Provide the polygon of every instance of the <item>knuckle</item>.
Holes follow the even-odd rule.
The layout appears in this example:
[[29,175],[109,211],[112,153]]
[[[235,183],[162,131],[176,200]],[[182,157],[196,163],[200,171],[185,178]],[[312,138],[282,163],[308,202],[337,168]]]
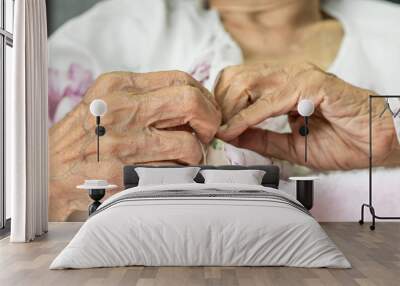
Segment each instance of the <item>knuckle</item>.
[[204,97],[200,90],[194,87],[190,86],[186,86],[182,87],[182,92],[184,99],[185,105],[189,112],[190,111],[196,111],[203,102],[204,101]]
[[106,72],[108,73],[104,73],[97,77],[97,78],[95,82],[96,87],[100,88],[104,90],[109,90],[113,88],[118,82],[119,77],[117,72]]
[[115,73],[113,72],[107,72],[102,74],[97,77],[96,82],[101,83],[109,82],[109,81],[114,79],[115,77]]
[[308,62],[304,62],[302,63],[296,64],[289,66],[289,74],[295,75],[296,76],[313,73],[317,72],[321,71],[320,70],[317,66],[312,63]]
[[225,68],[221,70],[220,74],[220,78],[219,83],[222,83],[220,82],[227,80],[225,79],[229,78],[230,73],[231,69],[231,67],[225,67]]
[[171,76],[177,83],[182,84],[188,84],[194,81],[194,80],[191,75],[183,71],[177,70],[173,70],[175,71],[170,71]]
[[316,70],[318,69],[316,65],[310,62],[307,61],[305,62],[301,64],[300,63],[300,68],[303,70]]
[[235,76],[234,79],[235,84],[238,88],[241,96],[243,95],[244,91],[253,89],[255,85],[255,84],[254,80],[253,82],[251,76],[245,73]]
[[237,65],[233,66],[229,66],[224,68],[221,74],[221,78],[223,77],[225,79],[229,79],[236,75],[242,68],[242,66],[240,65]]
[[300,64],[293,67],[291,75],[294,80],[290,83],[296,82],[295,83],[304,88],[307,88],[307,86],[316,86],[320,85],[330,78],[327,74],[314,64],[307,62]]
[[238,66],[228,66],[221,70],[219,77],[219,79],[216,87],[217,89],[223,87],[229,83],[231,78],[237,73]]

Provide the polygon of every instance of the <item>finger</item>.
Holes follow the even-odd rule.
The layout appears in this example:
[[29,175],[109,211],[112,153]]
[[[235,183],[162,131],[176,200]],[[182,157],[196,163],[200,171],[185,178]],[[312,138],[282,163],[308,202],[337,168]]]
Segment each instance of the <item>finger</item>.
[[158,122],[153,126],[156,127],[158,129],[170,130],[177,131],[185,131],[187,132],[194,133],[193,127],[192,129],[189,124],[187,124],[181,125],[181,121],[180,119],[174,120],[173,118],[170,122],[170,120],[160,121],[162,122]]
[[133,94],[141,94],[154,91],[164,87],[187,85],[195,87],[199,89],[212,98],[211,94],[197,81],[187,73],[180,71],[161,71],[159,72],[140,73],[126,72],[115,72],[105,73],[99,76],[88,91],[89,96],[86,100],[88,104],[94,98],[105,98],[110,92],[121,91],[127,91]]
[[164,129],[188,124],[194,130],[201,142],[206,143],[210,142],[216,134],[221,121],[221,115],[219,110],[212,102],[201,90],[190,86],[175,86],[161,89],[155,92],[145,94],[135,97],[136,103],[135,113],[136,113],[134,120],[145,126],[151,126]]
[[173,86],[190,86],[195,87],[199,89],[206,95],[212,97],[209,91],[199,82],[187,73],[182,71],[175,70],[173,71],[164,71],[144,73],[136,73],[131,77],[132,85],[137,93],[145,93],[157,90],[163,88]]
[[107,97],[106,101],[110,110],[102,120],[102,124],[106,126],[113,126],[114,130],[122,133],[127,132],[130,127],[144,126],[148,127],[152,126],[162,129],[186,125],[188,124],[198,136],[203,143],[207,143],[211,141],[215,135],[221,122],[221,114],[219,110],[206,94],[197,88],[190,86],[174,86],[164,88],[145,94],[137,95],[126,92],[116,92],[111,96]]
[[[104,169],[97,172],[110,172],[117,169],[120,164],[172,161],[177,163],[188,164],[198,164],[202,158],[203,154],[201,145],[196,136],[189,132],[183,131],[173,131],[159,130],[155,128],[139,128],[132,130],[130,134],[121,134],[109,129],[107,135],[100,139],[100,160],[108,162],[109,171]],[[84,164],[95,164],[97,160],[97,147],[94,139],[89,142],[89,144],[82,146],[81,153],[85,153]]]
[[286,114],[296,106],[297,100],[297,95],[294,93],[288,95],[282,96],[281,93],[276,93],[269,96],[259,98],[256,102],[241,111],[219,129],[217,136],[223,140],[229,141],[240,135],[242,133],[248,128],[256,125],[268,118],[274,117],[279,115]]
[[[256,63],[258,64],[245,65],[241,65],[229,66],[223,69],[220,73],[217,84],[215,86],[213,91],[215,96],[216,96],[218,103],[221,103],[223,98],[222,98],[233,81],[233,78],[237,76],[239,74],[246,72],[259,71],[267,67],[267,65],[263,63]],[[221,98],[221,102],[217,99]]]
[[[219,129],[218,136],[224,140],[230,140],[239,135],[248,128],[258,124],[268,118],[289,113],[297,108],[297,103],[300,98],[306,98],[312,100],[317,109],[323,100],[324,94],[319,92],[321,83],[324,78],[324,74],[308,65],[304,65],[292,71],[290,66],[281,73],[275,73],[274,67],[265,73],[272,75],[273,80],[271,81],[271,76],[267,75],[263,78],[265,82],[258,85],[252,93],[256,93],[256,102],[245,108],[235,115],[223,126]],[[271,85],[273,89],[266,88]]]
[[196,136],[191,133],[184,131],[171,131],[159,130],[155,128],[150,128],[143,136],[139,136],[133,146],[120,143],[118,156],[124,164],[133,164],[155,162],[173,162],[188,165],[198,164],[201,160],[203,156],[202,147]]
[[213,90],[213,92],[217,100],[218,104],[220,104],[224,102],[223,98],[226,93],[226,91],[232,81],[232,78],[242,71],[243,69],[244,71],[244,65],[237,65],[235,66],[229,66],[220,71],[218,78],[217,77],[218,80]]
[[252,150],[266,157],[273,157],[278,159],[285,160],[295,163],[300,163],[301,156],[304,156],[301,150],[304,150],[304,144],[302,140],[298,140],[299,137],[292,134],[282,134],[256,128],[252,128],[247,130],[232,142],[235,146]]
[[233,115],[237,113],[241,110],[249,106],[256,98],[256,94],[254,89],[258,79],[259,75],[255,72],[245,72],[235,76],[223,95],[219,97],[220,101],[219,102],[221,110],[223,117],[223,122],[226,122],[233,117]]
[[279,70],[269,68],[261,72],[259,71],[247,71],[239,74],[233,78],[233,82],[229,87],[224,98],[224,102],[221,107],[225,122],[229,121],[232,117],[256,101],[263,96],[267,96],[272,93],[277,92],[287,81],[287,75],[279,69]]
[[[221,106],[224,122],[231,118],[234,113],[232,110],[235,105],[239,105],[239,109],[241,103],[246,103],[247,98],[254,99],[255,93],[253,89],[254,87],[259,86],[263,79],[267,77],[270,73],[280,71],[283,69],[261,63],[259,64],[232,66],[224,69],[218,79],[218,82],[214,90],[214,95],[218,103]],[[240,103],[236,102],[238,100]],[[244,98],[241,96],[244,95]]]

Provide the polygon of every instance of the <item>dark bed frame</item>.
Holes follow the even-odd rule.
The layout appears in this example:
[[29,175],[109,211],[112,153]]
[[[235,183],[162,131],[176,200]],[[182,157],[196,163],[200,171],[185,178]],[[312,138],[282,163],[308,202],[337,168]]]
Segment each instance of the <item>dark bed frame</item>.
[[[199,167],[203,170],[208,169],[231,170],[247,170],[251,169],[262,170],[266,172],[262,180],[262,186],[278,189],[279,185],[280,173],[279,167],[272,165],[239,166],[235,165],[218,166],[200,165]],[[138,167],[155,168],[167,168],[186,167],[184,166],[159,166],[137,165],[130,165],[124,167],[123,173],[123,177],[124,187],[126,189],[138,186],[139,179],[138,175],[134,169]],[[296,192],[297,200],[304,205],[306,209],[310,210],[313,206],[313,185],[306,181],[298,181],[296,187]],[[200,173],[194,178],[195,182],[200,183],[204,183],[204,179]]]
[[[268,187],[278,189],[279,185],[279,167],[271,165],[243,166],[237,166],[233,165],[225,166],[215,166],[203,165],[199,167],[203,170],[208,169],[231,170],[246,170],[253,169],[262,170],[266,172],[262,180],[262,185]],[[168,168],[185,167],[183,166],[159,166],[137,165],[132,165],[128,166],[125,166],[123,172],[124,189],[135,187],[138,186],[139,178],[134,168],[140,167],[155,168],[153,167],[162,168]],[[200,173],[193,179],[198,183],[204,183],[204,179]]]

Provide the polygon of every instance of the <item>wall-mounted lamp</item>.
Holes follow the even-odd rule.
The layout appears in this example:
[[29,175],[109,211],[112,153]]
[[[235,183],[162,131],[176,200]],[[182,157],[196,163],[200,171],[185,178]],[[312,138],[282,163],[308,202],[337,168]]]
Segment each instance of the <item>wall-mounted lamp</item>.
[[96,99],[91,102],[90,107],[90,111],[92,115],[96,117],[96,124],[95,133],[97,136],[97,160],[99,163],[99,137],[105,135],[106,131],[105,127],[100,125],[100,117],[105,115],[107,111],[107,106],[106,102],[100,99]]
[[299,101],[297,108],[299,114],[304,117],[304,125],[300,127],[299,131],[300,135],[305,137],[305,162],[307,162],[307,158],[308,142],[307,137],[309,133],[309,129],[308,125],[309,121],[309,117],[314,113],[315,108],[314,104],[311,100],[305,99]]

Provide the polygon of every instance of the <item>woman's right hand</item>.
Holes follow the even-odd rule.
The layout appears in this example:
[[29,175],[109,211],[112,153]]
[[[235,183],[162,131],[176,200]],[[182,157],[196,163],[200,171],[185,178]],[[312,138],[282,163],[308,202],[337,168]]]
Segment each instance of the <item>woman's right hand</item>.
[[[277,158],[298,164],[303,164],[317,170],[348,170],[368,167],[369,163],[369,97],[374,92],[351,85],[339,78],[320,69],[314,65],[308,63],[278,66],[274,66],[262,63],[228,67],[222,72],[215,90],[215,97],[221,107],[224,124],[219,130],[218,137],[239,147],[249,149],[267,157]],[[374,166],[400,166],[400,146],[398,142],[391,114],[387,112],[381,116],[379,115],[386,105],[383,97],[375,100],[372,106],[372,132],[374,137],[373,151],[374,155],[373,162]],[[298,131],[304,124],[304,119],[297,111],[298,102],[302,99],[308,99],[314,103],[315,111],[310,120],[309,124],[311,132],[308,137],[309,147],[309,153],[308,162],[304,161],[305,140]],[[283,134],[257,128],[256,125],[267,119],[287,114],[292,132]]]
[[[199,83],[186,73],[177,71],[147,73],[114,72],[101,75],[89,89],[81,103],[62,120],[50,129],[50,220],[64,220],[75,211],[86,211],[89,200],[85,192],[75,189],[76,185],[80,184],[86,179],[106,179],[118,185],[122,185],[122,166],[130,164],[165,162],[187,164],[198,164],[202,158],[202,148],[200,142],[207,144],[212,140],[221,122],[221,113],[211,94]],[[102,99],[108,104],[108,111],[100,123],[106,128],[106,134],[100,140],[100,163],[97,162],[96,148],[95,119],[89,112],[89,105],[93,99]]]

